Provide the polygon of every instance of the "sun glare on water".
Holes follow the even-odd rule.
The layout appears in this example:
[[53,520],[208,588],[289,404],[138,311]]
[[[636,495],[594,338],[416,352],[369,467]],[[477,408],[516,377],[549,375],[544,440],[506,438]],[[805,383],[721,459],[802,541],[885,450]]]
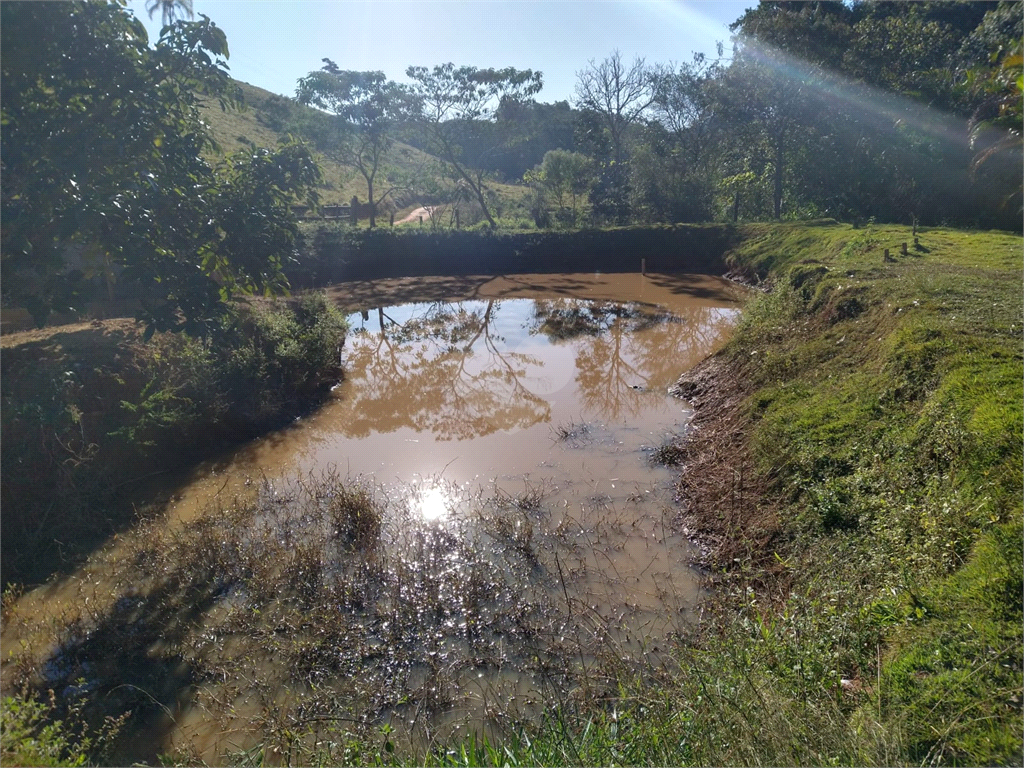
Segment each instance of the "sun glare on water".
[[421,491],[419,495],[411,500],[411,511],[426,521],[437,521],[449,518],[451,511],[451,500],[445,490],[439,486],[432,486]]

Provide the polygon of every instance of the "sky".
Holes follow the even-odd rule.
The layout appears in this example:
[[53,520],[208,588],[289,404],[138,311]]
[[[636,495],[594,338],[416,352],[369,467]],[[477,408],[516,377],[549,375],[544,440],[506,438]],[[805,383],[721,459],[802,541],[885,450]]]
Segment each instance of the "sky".
[[[389,79],[406,83],[405,70],[410,64],[429,67],[451,61],[457,65],[541,70],[545,86],[536,98],[540,102],[572,101],[577,73],[591,60],[600,61],[617,49],[627,62],[640,55],[650,63],[688,62],[696,51],[715,57],[718,40],[730,51],[729,25],[757,0],[193,0],[194,13],[208,15],[228,36],[231,76],[275,93],[293,97],[297,79],[320,67],[325,56],[345,70],[382,70]],[[151,21],[145,11],[145,0],[129,0],[129,8],[146,24],[152,42],[158,38],[161,24],[159,11]]]

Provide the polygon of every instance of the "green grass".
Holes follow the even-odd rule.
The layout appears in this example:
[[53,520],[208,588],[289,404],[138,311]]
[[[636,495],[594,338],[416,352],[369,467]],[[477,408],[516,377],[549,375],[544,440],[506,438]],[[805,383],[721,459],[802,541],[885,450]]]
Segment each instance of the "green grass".
[[[902,227],[875,227],[858,231],[839,226],[816,231],[794,226],[777,229],[734,257],[776,277],[775,295],[763,299],[725,355],[740,361],[759,389],[751,398],[751,447],[761,473],[770,475],[775,501],[793,539],[792,552],[810,573],[861,594],[859,610],[869,617],[887,616],[878,628],[882,664],[876,703],[884,725],[902,733],[902,762],[992,764],[1019,759],[1022,734],[1018,692],[1021,687],[1021,481],[1022,459],[1021,238],[997,233],[926,230],[907,256],[885,264],[880,257],[885,246],[895,255],[912,234]],[[863,648],[850,665],[871,668]],[[764,247],[770,238],[781,257]]]
[[[726,390],[731,375],[744,395],[737,410],[746,441],[736,463],[755,465],[749,484],[764,491],[744,504],[773,512],[778,522],[777,548],[718,565],[720,591],[706,602],[703,625],[676,649],[677,666],[655,685],[648,680],[624,687],[618,700],[553,710],[545,724],[500,747],[472,742],[441,752],[441,763],[462,765],[535,764],[811,765],[1018,764],[1022,747],[1022,421],[1022,240],[1016,234],[923,230],[916,249],[909,228],[878,225],[862,229],[823,223],[742,227],[745,240],[728,255],[733,267],[766,279],[772,287],[749,304],[735,338],[717,357],[728,373],[717,381]],[[755,534],[741,525],[731,535]]]

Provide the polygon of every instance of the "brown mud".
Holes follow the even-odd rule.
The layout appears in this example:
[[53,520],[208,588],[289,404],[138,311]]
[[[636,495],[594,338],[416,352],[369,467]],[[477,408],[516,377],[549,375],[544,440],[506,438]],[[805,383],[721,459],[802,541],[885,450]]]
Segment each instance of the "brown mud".
[[490,276],[481,275],[416,277],[352,281],[336,284],[327,289],[330,299],[346,310],[356,311],[368,306],[393,305],[410,302],[453,301],[480,299],[550,298],[560,297],[608,301],[644,301],[656,304],[670,304],[687,299],[712,303],[733,303],[741,294],[740,290],[720,278],[701,274],[678,275],[657,273],[637,274],[570,273],[566,274],[525,274]]
[[745,375],[741,364],[717,353],[684,373],[670,390],[671,394],[686,401],[693,409],[687,432],[676,444],[680,469],[676,485],[676,496],[682,506],[675,523],[683,533],[701,548],[699,560],[704,566],[717,571],[749,571],[763,574],[762,586],[770,583],[780,594],[785,593],[784,570],[773,556],[782,531],[776,508],[763,476],[754,472],[748,432],[749,421],[742,407],[750,392],[750,377]]

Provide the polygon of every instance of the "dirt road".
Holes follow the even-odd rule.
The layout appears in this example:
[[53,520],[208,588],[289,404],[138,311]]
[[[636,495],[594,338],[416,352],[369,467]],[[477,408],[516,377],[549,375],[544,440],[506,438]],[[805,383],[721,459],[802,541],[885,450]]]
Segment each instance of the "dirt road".
[[420,207],[415,209],[403,218],[395,222],[396,225],[417,221],[421,215],[425,220],[429,218],[433,209],[430,207]]

